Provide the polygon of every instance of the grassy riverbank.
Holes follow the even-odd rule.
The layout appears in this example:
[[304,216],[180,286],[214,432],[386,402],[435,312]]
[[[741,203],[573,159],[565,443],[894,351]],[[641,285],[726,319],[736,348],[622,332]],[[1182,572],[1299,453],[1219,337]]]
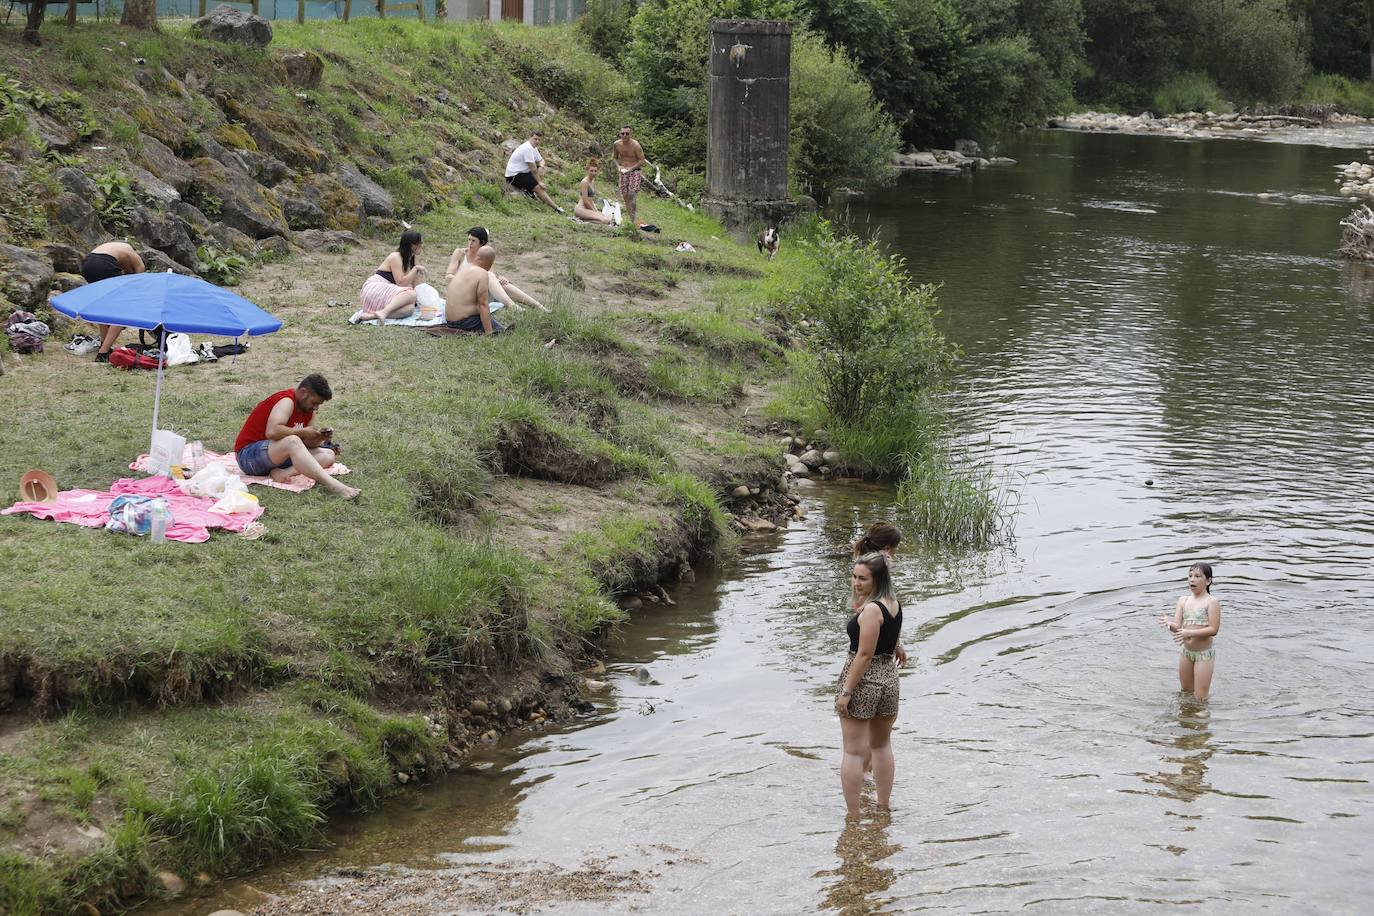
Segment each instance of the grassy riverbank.
[[[0,538],[9,568],[25,570],[0,600],[0,657],[15,694],[0,739],[0,896],[15,911],[73,901],[137,897],[156,864],[190,875],[227,873],[309,840],[330,804],[369,805],[391,790],[399,773],[422,776],[487,732],[534,719],[569,684],[574,658],[623,614],[608,598],[674,576],[690,559],[720,546],[728,523],[721,495],[741,483],[774,488],[782,468],[760,422],[765,386],[783,371],[781,350],[752,304],[805,275],[799,257],[763,263],[704,219],[660,203],[646,207],[669,238],[691,240],[695,253],[590,228],[502,200],[501,209],[446,209],[423,220],[431,264],[474,223],[487,224],[516,278],[551,301],[550,315],[524,312],[506,337],[435,340],[413,330],[350,327],[329,298],[345,299],[388,246],[277,263],[250,276],[243,290],[287,322],[282,333],[256,341],[246,357],[171,372],[162,407],[170,426],[224,450],[255,399],[307,371],[325,371],[337,392],[324,414],[336,428],[362,499],[348,504],[319,493],[261,492],[269,534],[254,543],[220,534],[204,545],[165,545],[24,519],[4,519]],[[152,377],[120,373],[59,351],[10,363],[5,390],[49,392],[15,409],[0,472],[8,480],[33,465],[49,468],[64,486],[107,486],[146,445]],[[479,696],[490,705],[490,717],[465,713]]]
[[[0,558],[12,576],[0,596],[0,909],[20,913],[119,909],[183,877],[206,882],[313,842],[332,808],[369,806],[508,728],[536,726],[578,702],[579,669],[640,593],[689,575],[692,560],[728,548],[743,516],[786,513],[780,433],[818,441],[814,428],[837,419],[815,405],[815,355],[825,338],[792,307],[800,291],[835,283],[793,230],[776,261],[732,240],[714,221],[665,201],[642,200],[641,214],[663,228],[658,236],[580,225],[500,190],[503,144],[543,127],[555,196],[570,202],[578,162],[621,116],[631,87],[565,31],[369,22],[278,27],[274,50],[318,49],[325,67],[318,89],[287,86],[272,55],[198,41],[171,27],[158,36],[86,26],[46,29],[43,52],[9,46],[0,163],[23,180],[0,198],[0,242],[82,241],[58,214],[82,176],[101,179],[91,203],[101,232],[165,219],[137,162],[175,177],[181,160],[196,168],[176,213],[264,222],[256,240],[220,226],[206,230],[249,262],[240,290],[286,322],[239,358],[171,370],[164,385],[162,424],[223,452],[253,403],[310,372],[324,372],[336,393],[322,414],[341,441],[359,501],[262,491],[267,535],[253,542],[222,534],[201,545],[162,544],[24,518],[0,518]],[[0,389],[9,405],[0,481],[43,466],[65,487],[106,488],[147,445],[153,376],[119,372],[61,351],[62,327],[45,355],[6,357]],[[347,326],[359,285],[393,245],[403,217],[425,233],[421,259],[436,277],[472,224],[489,227],[499,268],[551,307],[515,314],[512,334],[438,340],[409,329]],[[365,240],[300,252],[298,226],[280,226],[286,199],[312,189],[327,231],[356,230]],[[927,432],[910,425],[895,441],[844,440],[857,468],[929,447]],[[370,214],[337,176],[354,165],[391,193],[395,217]],[[244,167],[249,189],[233,201],[206,191],[227,168]],[[858,284],[856,302],[882,294]]]

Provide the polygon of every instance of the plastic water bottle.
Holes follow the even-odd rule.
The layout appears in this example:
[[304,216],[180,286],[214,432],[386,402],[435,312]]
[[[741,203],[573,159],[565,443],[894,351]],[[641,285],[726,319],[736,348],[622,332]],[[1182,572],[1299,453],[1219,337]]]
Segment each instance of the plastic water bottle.
[[168,514],[165,499],[155,499],[152,504],[151,508],[150,539],[152,543],[161,543],[165,541]]
[[205,466],[205,460],[203,443],[199,439],[191,443],[191,460],[192,474],[199,473]]

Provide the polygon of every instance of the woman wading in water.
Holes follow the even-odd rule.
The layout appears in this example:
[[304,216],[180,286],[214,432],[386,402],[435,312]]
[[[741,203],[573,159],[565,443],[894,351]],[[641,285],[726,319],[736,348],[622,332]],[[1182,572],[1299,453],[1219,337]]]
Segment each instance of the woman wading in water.
[[841,673],[835,708],[841,720],[843,748],[841,782],[849,817],[858,817],[865,761],[871,757],[879,807],[888,810],[895,773],[895,763],[889,738],[898,713],[899,691],[895,653],[899,641],[902,618],[901,606],[892,591],[887,555],[876,550],[859,555],[853,567],[851,583],[854,604],[858,609],[847,625],[850,654]]
[[1196,701],[1204,702],[1208,699],[1215,666],[1214,636],[1219,632],[1221,613],[1219,602],[1209,593],[1213,577],[1211,565],[1204,563],[1195,563],[1188,570],[1189,594],[1179,597],[1174,618],[1162,617],[1161,622],[1173,635],[1174,640],[1181,646],[1178,668],[1180,686],[1185,691],[1192,691]]

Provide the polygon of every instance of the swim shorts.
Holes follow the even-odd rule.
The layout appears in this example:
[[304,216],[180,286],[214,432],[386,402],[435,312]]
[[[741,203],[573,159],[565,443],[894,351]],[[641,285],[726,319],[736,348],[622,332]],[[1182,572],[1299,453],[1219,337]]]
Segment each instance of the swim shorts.
[[[894,656],[890,655],[874,655],[850,699],[849,708],[849,717],[857,719],[870,719],[876,715],[887,716],[897,716],[899,707],[899,680]],[[851,652],[838,679],[841,690],[856,655]]]
[[91,253],[84,258],[80,266],[81,274],[88,284],[124,275],[123,271],[118,261],[114,256],[103,253]]
[[621,173],[619,179],[619,189],[622,196],[634,196],[639,192],[643,179],[643,174],[641,169],[637,168]]
[[517,174],[513,176],[507,176],[505,180],[513,187],[521,191],[527,195],[532,196],[537,186],[537,180],[532,172],[526,171]]
[[273,468],[288,468],[293,464],[289,458],[281,464],[273,464],[268,454],[268,448],[271,440],[264,439],[254,442],[238,451],[235,456],[237,464],[244,474],[251,476],[267,476]]

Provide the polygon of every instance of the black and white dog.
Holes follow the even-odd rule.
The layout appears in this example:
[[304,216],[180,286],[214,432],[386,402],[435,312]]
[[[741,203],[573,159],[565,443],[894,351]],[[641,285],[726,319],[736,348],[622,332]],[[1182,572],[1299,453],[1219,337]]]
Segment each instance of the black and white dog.
[[760,253],[766,252],[770,261],[776,254],[779,247],[779,237],[776,227],[769,227],[757,238],[757,243]]

